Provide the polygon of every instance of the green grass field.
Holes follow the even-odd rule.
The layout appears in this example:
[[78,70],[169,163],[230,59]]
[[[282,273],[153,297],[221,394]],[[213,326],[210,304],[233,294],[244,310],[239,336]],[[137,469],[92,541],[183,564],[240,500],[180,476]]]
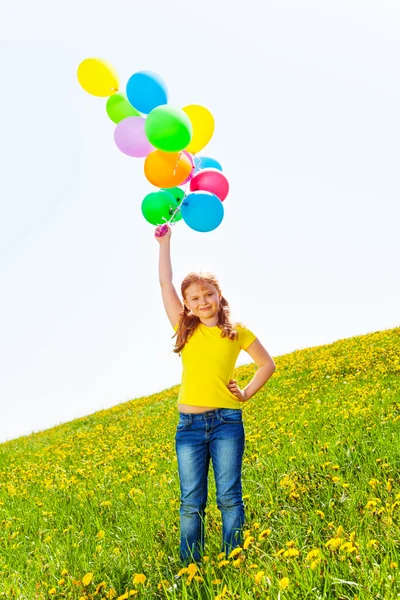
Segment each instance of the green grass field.
[[[201,563],[182,569],[179,560],[179,512],[180,496],[174,436],[177,422],[177,386],[53,428],[0,445],[0,598],[35,599],[173,598],[214,599],[400,599],[400,327],[274,357],[277,369],[271,380],[243,407],[246,442],[243,470],[243,489],[246,517],[243,546],[235,549],[227,560],[219,553],[222,537],[221,515],[216,506],[214,473],[210,463],[208,503],[206,517],[206,555]],[[252,364],[236,368],[234,376],[241,388],[251,379],[257,367]]]

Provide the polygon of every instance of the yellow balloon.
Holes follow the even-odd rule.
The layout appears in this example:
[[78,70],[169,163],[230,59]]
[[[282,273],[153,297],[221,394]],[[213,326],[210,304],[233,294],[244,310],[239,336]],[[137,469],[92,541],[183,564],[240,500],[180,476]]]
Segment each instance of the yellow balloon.
[[200,105],[189,105],[181,109],[188,115],[193,127],[193,133],[191,141],[187,147],[185,148],[188,152],[195,153],[203,149],[208,143],[212,137],[215,125],[213,116],[208,109]]
[[107,97],[113,95],[118,91],[119,83],[119,78],[117,73],[113,67],[107,62],[101,59],[95,58],[89,58],[82,61],[78,68],[77,74],[79,82],[83,89],[94,96]]

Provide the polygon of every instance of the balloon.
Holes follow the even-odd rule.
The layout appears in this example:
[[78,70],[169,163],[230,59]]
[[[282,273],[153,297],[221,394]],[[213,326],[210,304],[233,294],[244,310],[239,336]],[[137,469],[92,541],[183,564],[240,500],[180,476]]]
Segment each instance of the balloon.
[[114,68],[107,62],[101,59],[95,58],[89,58],[82,61],[78,67],[77,74],[80,85],[82,86],[84,90],[93,95],[103,97],[110,96],[114,94],[118,91],[119,81],[118,75]]
[[151,153],[154,149],[147,139],[144,129],[145,119],[141,117],[134,116],[123,119],[116,127],[114,134],[114,139],[117,146],[122,152],[132,157],[144,157]]
[[[178,206],[178,203],[172,194],[165,190],[160,190],[160,191],[147,194],[143,200],[141,207],[143,215],[148,222],[154,225],[162,224],[164,220],[163,216],[168,222],[171,216]],[[178,219],[173,218],[173,222]]]
[[191,154],[185,150],[182,152],[188,157],[191,163],[192,167],[191,171],[188,177],[183,181],[181,185],[184,185],[189,182],[192,178],[195,172],[194,162],[193,158]]
[[122,120],[130,116],[141,116],[139,112],[129,103],[125,95],[121,93],[116,93],[107,99],[106,110],[108,115],[113,122],[117,124]]
[[193,133],[192,138],[186,149],[192,153],[196,153],[206,146],[212,137],[215,125],[213,116],[207,108],[199,105],[189,105],[183,108],[183,110],[188,116],[193,125]]
[[223,219],[224,215],[224,208],[222,203],[216,195],[208,192],[197,191],[189,194],[183,201],[181,208],[182,217],[187,225],[196,231],[205,232],[211,231],[219,226]]
[[192,137],[192,125],[190,119],[181,109],[165,104],[157,107],[151,111],[146,120],[145,129],[147,137],[151,144],[158,149],[167,152],[178,152],[184,149],[188,144]]
[[168,188],[180,185],[188,176],[191,171],[192,166],[190,161],[186,155],[182,153],[168,153],[157,150],[147,156],[144,163],[144,173],[149,182],[158,187]]
[[196,156],[198,157],[194,157],[195,171],[196,174],[200,169],[210,168],[214,168],[223,171],[221,164],[216,160],[210,157],[200,156]]
[[[165,191],[172,195],[175,199],[178,205],[180,204],[185,195],[185,191],[178,187],[173,187],[171,188],[162,188],[162,191]],[[175,216],[173,220],[174,222],[178,221],[182,219],[181,211],[178,211]]]
[[168,93],[165,81],[158,75],[151,71],[139,71],[131,76],[127,83],[126,90],[126,94],[130,103],[141,113],[148,114],[156,107],[163,104],[167,104],[168,100]]
[[207,169],[201,170],[191,179],[190,186],[190,190],[195,191],[200,190],[207,191],[214,194],[222,201],[225,199],[229,191],[229,185],[228,181],[222,172],[216,169]]

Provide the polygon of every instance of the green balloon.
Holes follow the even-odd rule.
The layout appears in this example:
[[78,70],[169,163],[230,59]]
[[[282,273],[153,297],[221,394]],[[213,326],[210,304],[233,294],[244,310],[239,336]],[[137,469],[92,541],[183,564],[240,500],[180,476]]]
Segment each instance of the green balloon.
[[[178,205],[180,204],[185,195],[185,191],[178,187],[173,187],[171,188],[161,188],[162,191],[165,191],[172,195],[175,199]],[[182,215],[180,209],[175,215],[175,216],[172,221],[172,222],[176,222],[182,219]]]
[[134,116],[141,116],[141,113],[136,110],[129,102],[124,94],[120,93],[117,93],[111,96],[110,96],[107,102],[106,107],[107,114],[114,123],[118,124],[119,122],[127,117]]
[[162,151],[169,152],[178,152],[184,149],[190,142],[192,138],[192,124],[189,118],[183,110],[166,104],[155,107],[147,117],[145,123],[145,131],[148,141],[156,148]]
[[147,194],[143,200],[141,208],[144,217],[150,224],[157,225],[165,223],[165,220],[169,221],[172,214],[178,206],[178,203],[173,195],[167,191],[161,189],[160,191]]

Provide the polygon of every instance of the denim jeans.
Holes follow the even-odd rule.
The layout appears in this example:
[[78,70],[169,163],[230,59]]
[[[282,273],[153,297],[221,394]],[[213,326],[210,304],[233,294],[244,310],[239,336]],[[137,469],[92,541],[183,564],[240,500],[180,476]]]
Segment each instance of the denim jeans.
[[232,549],[242,544],[242,529],[245,519],[242,491],[241,472],[245,443],[245,434],[241,409],[218,408],[201,414],[191,413],[180,413],[175,438],[175,445],[177,456],[181,495],[180,500],[180,559],[184,567],[191,562],[199,561],[204,551],[205,513],[208,491],[208,475],[210,456],[212,460],[216,486],[216,496],[217,504],[222,516],[222,545],[221,552],[225,552],[227,558]]

